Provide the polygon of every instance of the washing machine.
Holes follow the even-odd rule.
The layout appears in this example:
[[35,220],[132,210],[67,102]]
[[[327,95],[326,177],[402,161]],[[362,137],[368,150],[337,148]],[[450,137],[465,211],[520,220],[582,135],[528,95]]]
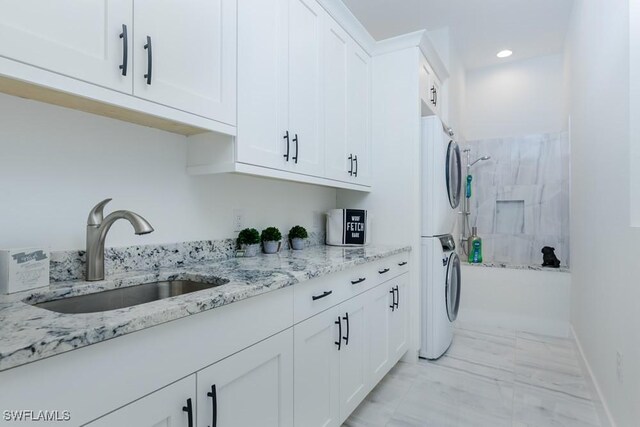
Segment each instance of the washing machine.
[[453,323],[457,317],[460,301],[461,284],[460,259],[456,251],[454,238],[451,234],[439,236],[422,238],[421,283],[422,288],[421,297],[421,342],[420,357],[428,359],[437,359],[445,353],[453,341]]
[[453,132],[436,116],[422,118],[421,159],[422,215],[422,237],[429,237],[452,234],[454,229],[462,194],[462,169],[460,148],[454,138]]

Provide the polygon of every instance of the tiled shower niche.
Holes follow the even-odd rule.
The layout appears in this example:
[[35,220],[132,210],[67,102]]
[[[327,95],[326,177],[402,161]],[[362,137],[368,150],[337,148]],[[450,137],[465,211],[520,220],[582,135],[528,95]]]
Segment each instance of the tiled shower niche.
[[471,226],[477,226],[479,235],[483,240],[483,257],[485,261],[522,265],[537,265],[542,263],[541,247],[546,246],[556,247],[556,254],[564,266],[568,266],[570,261],[569,246],[570,145],[568,132],[469,141],[468,145],[471,150],[472,160],[481,156],[491,156],[491,160],[477,163],[471,170],[473,187],[470,205],[471,213]]

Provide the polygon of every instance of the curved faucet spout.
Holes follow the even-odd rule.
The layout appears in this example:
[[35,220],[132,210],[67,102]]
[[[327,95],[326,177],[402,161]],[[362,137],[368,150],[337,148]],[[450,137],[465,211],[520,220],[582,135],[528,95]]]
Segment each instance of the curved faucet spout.
[[103,216],[103,212],[104,206],[112,199],[106,199],[94,207],[90,212],[87,223],[86,256],[86,279],[89,281],[104,280],[104,247],[107,234],[113,224],[120,219],[126,219],[133,226],[135,234],[140,235],[150,233],[154,231],[153,227],[141,216],[133,212],[125,210],[114,211],[105,218]]

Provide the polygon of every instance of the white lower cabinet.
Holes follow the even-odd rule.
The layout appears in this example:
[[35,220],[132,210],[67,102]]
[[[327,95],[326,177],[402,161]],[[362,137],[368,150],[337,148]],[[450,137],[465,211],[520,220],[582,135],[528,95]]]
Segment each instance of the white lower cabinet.
[[296,426],[321,427],[338,426],[356,409],[372,388],[376,385],[407,350],[407,333],[406,287],[408,274],[403,274],[301,322],[294,326],[294,386],[295,392],[294,417]]
[[197,399],[198,403],[197,426],[238,427],[254,426],[269,427],[293,427],[293,330],[289,329],[198,372],[197,373]]
[[92,427],[156,427],[160,426],[183,427],[192,427],[195,418],[196,404],[195,390],[196,386],[196,375],[194,374],[171,384],[103,417],[86,425]]
[[319,426],[327,427],[340,425],[339,417],[340,359],[338,344],[343,339],[339,334],[339,323],[341,319],[338,308],[334,307],[323,312],[294,326],[294,387],[295,391],[294,408],[294,415],[295,425],[308,427]]
[[390,320],[390,355],[394,363],[402,357],[408,348],[408,328],[409,318],[408,295],[408,274],[404,274],[389,281],[387,287],[395,290],[395,301],[394,308],[391,313]]

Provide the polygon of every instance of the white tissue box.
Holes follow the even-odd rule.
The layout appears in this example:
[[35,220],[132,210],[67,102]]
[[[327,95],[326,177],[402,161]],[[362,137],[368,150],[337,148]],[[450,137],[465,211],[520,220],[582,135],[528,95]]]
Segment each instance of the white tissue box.
[[27,248],[23,249],[10,249],[0,250],[0,294],[8,294],[32,289],[42,287],[49,285],[49,277],[50,255],[48,250],[40,248]]
[[369,230],[369,218],[366,210],[354,209],[333,209],[327,212],[326,225],[326,244],[333,246],[363,246],[368,244],[370,239]]

